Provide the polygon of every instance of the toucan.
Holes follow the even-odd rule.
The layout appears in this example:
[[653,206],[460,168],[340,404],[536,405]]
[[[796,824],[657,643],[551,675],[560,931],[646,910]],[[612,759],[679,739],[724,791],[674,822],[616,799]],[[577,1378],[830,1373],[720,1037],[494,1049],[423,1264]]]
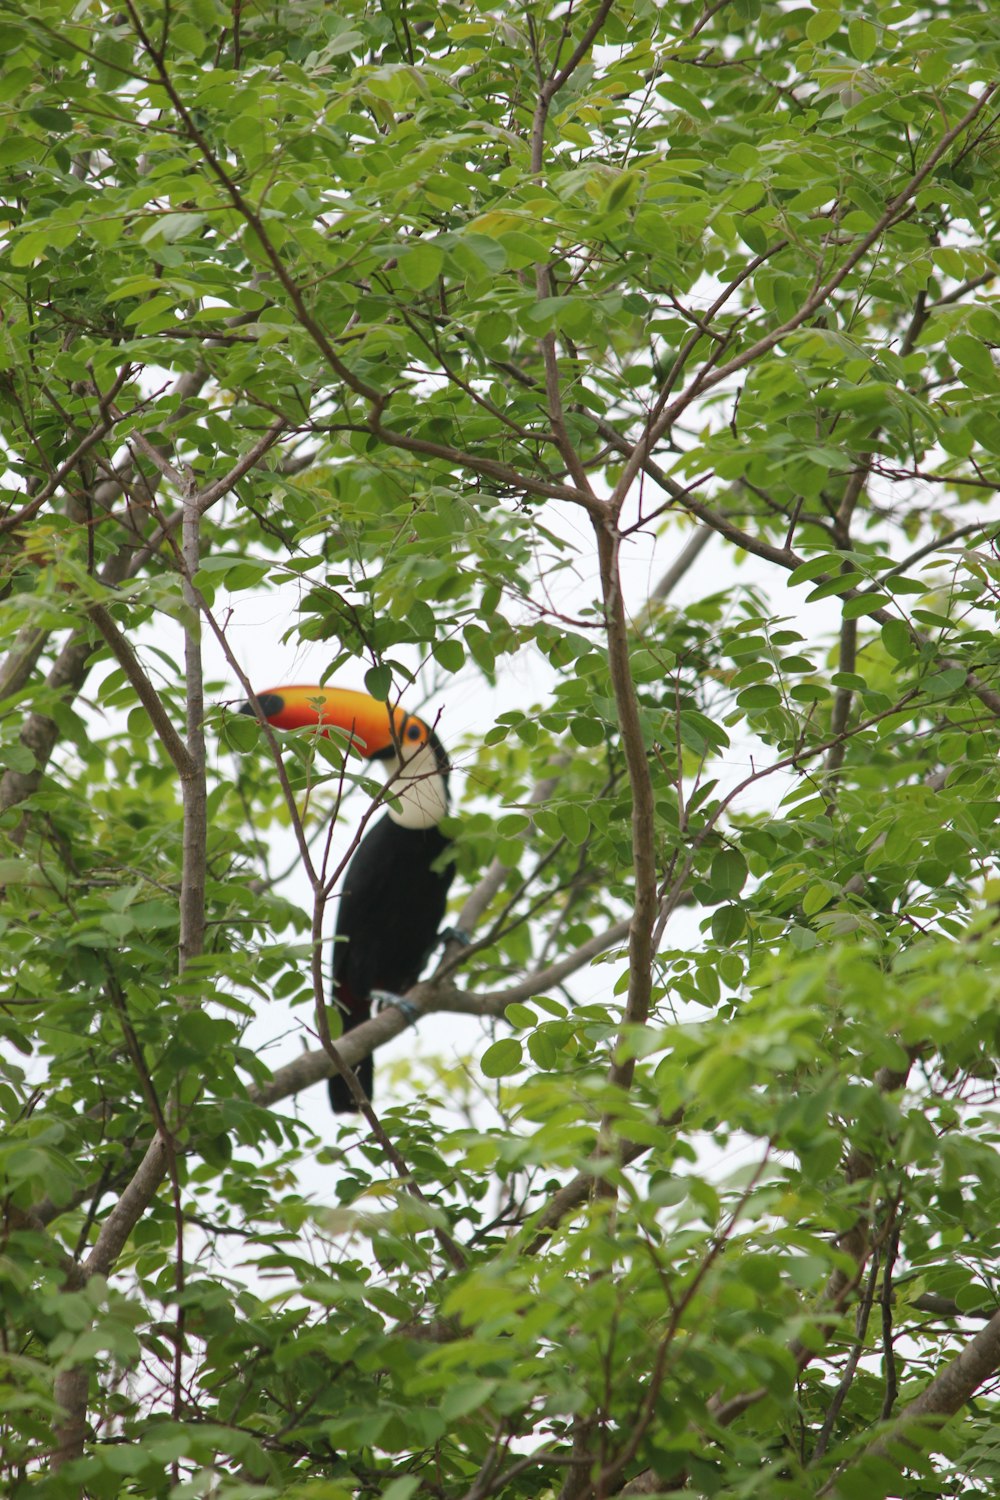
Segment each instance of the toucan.
[[[455,868],[446,856],[451,841],[439,826],[449,807],[447,756],[434,730],[421,719],[359,691],[330,687],[293,686],[270,689],[256,695],[264,716],[274,727],[285,730],[320,725],[336,726],[361,753],[386,767],[389,799],[385,815],[367,829],[348,867],[341,891],[332,957],[332,996],[341,1013],[344,1033],[370,1018],[373,994],[394,1003],[416,982],[436,942]],[[335,1113],[354,1111],[357,1107],[345,1080],[337,1075],[329,1080],[330,1100]],[[369,1100],[373,1093],[373,1063],[370,1055],[357,1064],[356,1075]],[[247,702],[239,711],[253,715],[255,709]]]

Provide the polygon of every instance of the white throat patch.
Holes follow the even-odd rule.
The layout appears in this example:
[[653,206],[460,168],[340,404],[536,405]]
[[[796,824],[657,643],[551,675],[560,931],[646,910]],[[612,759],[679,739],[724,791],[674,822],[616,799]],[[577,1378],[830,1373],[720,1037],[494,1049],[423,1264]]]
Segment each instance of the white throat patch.
[[439,823],[448,811],[447,791],[445,779],[438,767],[435,751],[430,745],[424,745],[401,764],[395,757],[387,763],[389,768],[386,785],[396,802],[387,806],[388,817],[400,826],[412,829],[427,829]]

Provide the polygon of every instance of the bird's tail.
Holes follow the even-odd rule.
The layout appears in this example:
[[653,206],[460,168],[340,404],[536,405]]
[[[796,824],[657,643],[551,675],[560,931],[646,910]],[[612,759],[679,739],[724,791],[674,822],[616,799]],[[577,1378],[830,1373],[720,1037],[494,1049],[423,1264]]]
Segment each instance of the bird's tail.
[[[336,1114],[357,1112],[358,1108],[346,1082],[340,1075],[329,1078],[329,1095],[332,1109]],[[373,1060],[370,1055],[360,1061],[354,1070],[362,1089],[370,1101],[373,1093]]]

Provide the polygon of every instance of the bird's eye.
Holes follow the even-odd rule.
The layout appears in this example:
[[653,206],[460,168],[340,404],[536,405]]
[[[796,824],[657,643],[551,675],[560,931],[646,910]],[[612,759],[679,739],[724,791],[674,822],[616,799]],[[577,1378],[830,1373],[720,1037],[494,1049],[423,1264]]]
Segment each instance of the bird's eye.
[[408,726],[406,733],[408,739],[415,740],[419,738],[421,733],[420,728],[417,724],[412,724]]

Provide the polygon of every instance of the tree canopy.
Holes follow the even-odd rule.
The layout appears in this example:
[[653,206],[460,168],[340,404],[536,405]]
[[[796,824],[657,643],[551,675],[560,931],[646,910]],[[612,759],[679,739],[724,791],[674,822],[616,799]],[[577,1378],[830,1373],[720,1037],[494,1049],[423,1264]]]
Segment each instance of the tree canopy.
[[[0,1467],[8,1496],[348,1500],[572,1500],[652,1493],[795,1499],[991,1495],[1000,1481],[998,1255],[998,678],[1000,11],[986,0],[814,1],[437,3],[0,0],[0,631],[0,1035]],[[420,1067],[320,1142],[295,1110],[296,1097],[406,1029],[397,1007],[342,1037],[328,999],[329,931],[344,864],[326,832],[364,829],[381,786],[341,741],[277,732],[234,710],[261,682],[233,644],[229,606],[279,589],[298,603],[286,622],[289,659],[307,642],[325,677],[434,716],[474,692],[488,718],[475,737],[440,731],[456,762],[454,918],[473,940],[446,944],[409,999],[418,1013],[482,1016],[490,1041],[460,1066],[415,1031]],[[544,663],[540,701],[490,712],[495,685]],[[647,598],[622,566],[639,537],[655,559]],[[270,845],[281,834],[308,896],[292,895]],[[297,1030],[279,1065],[248,1036],[288,1030]]]

